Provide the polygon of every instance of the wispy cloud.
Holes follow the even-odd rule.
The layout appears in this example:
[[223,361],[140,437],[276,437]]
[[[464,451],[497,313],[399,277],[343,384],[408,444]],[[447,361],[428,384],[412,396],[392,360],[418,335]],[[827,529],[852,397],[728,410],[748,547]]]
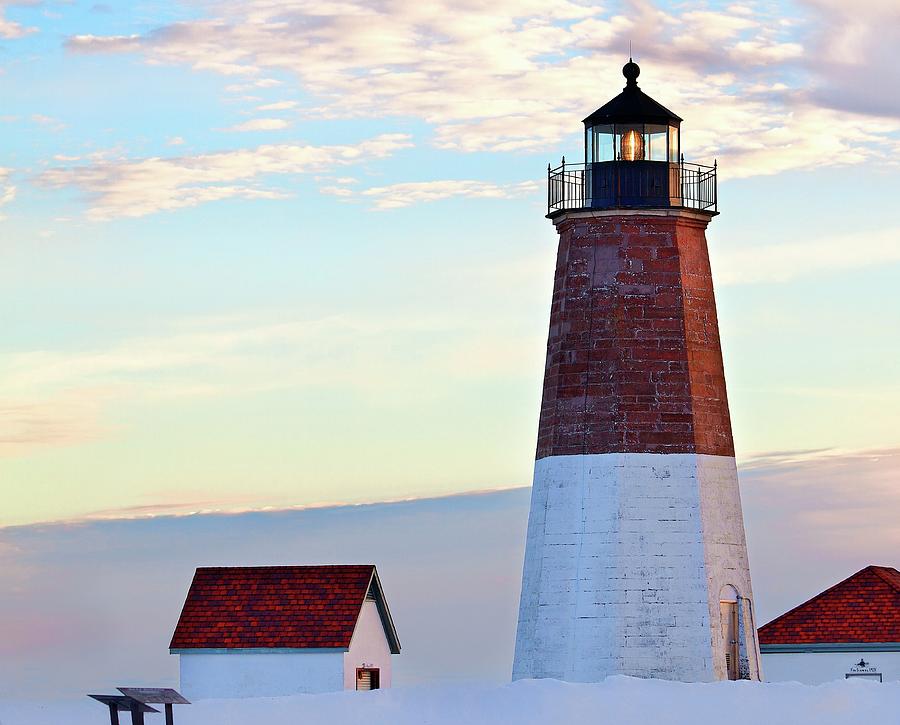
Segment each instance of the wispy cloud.
[[63,122],[56,118],[42,114],[36,113],[30,116],[30,119],[33,123],[50,128],[52,130],[57,132],[65,128],[66,126]]
[[10,6],[24,4],[20,2],[14,2],[0,1],[0,37],[9,40],[18,39],[37,32],[37,27],[23,26],[22,24],[9,20],[6,16],[6,11]]
[[[349,339],[361,335],[362,323],[330,318],[321,320],[270,323],[244,320],[187,322],[188,329],[178,329],[154,336],[127,338],[104,347],[74,351],[34,351],[0,355],[0,455],[13,456],[30,453],[34,448],[76,444],[93,439],[110,430],[100,422],[107,407],[128,401],[239,395],[306,384],[325,385],[339,377],[353,378],[348,370],[357,353],[346,349]],[[282,350],[277,358],[267,354],[274,345]],[[335,356],[340,355],[342,364],[336,364]]]
[[322,193],[340,196],[356,196],[374,200],[374,209],[381,210],[400,208],[424,202],[431,202],[454,197],[475,198],[508,199],[533,193],[540,187],[535,181],[519,182],[505,185],[473,180],[438,180],[440,181],[408,182],[370,188],[358,191],[349,189],[345,186],[334,186],[321,188]]
[[259,106],[257,110],[264,111],[271,111],[286,110],[294,108],[298,105],[296,101],[280,101],[261,105]]
[[282,198],[282,191],[265,186],[265,177],[272,175],[294,175],[320,172],[361,160],[382,158],[411,145],[409,136],[402,134],[384,134],[353,145],[318,146],[289,144],[259,146],[255,148],[180,157],[135,159],[98,159],[88,164],[53,168],[39,174],[38,181],[49,188],[74,188],[82,192],[89,201],[88,218],[95,220],[105,220],[117,217],[139,217],[156,212],[194,206],[207,202],[230,198]]
[[[10,180],[12,169],[0,167],[0,207],[7,205],[15,199],[17,193],[17,189],[16,185],[12,184]],[[0,222],[6,217],[0,212]]]
[[875,27],[896,28],[894,3],[883,0],[848,10],[836,0],[813,0],[806,6],[827,30],[809,33],[810,16],[776,17],[761,4],[749,3],[722,10],[687,8],[665,9],[647,0],[629,0],[618,13],[598,5],[512,0],[462,7],[447,0],[422,4],[411,0],[379,5],[356,0],[310,4],[307,0],[280,3],[223,1],[210,5],[207,18],[164,26],[140,36],[76,36],[67,43],[73,52],[140,52],[153,62],[179,64],[252,78],[273,71],[292,75],[321,104],[306,114],[329,118],[380,115],[415,117],[434,125],[434,144],[457,152],[546,150],[574,131],[573,121],[619,90],[617,71],[630,38],[647,61],[644,87],[690,120],[690,150],[700,158],[717,157],[728,163],[729,174],[742,176],[829,164],[851,164],[891,157],[897,149],[898,117],[873,124],[870,114],[886,86],[883,79],[855,90],[874,99],[856,106],[864,112],[851,114],[829,99],[845,87],[830,83],[819,62],[826,57],[835,76],[856,74],[858,35],[890,56],[891,42],[869,35]]
[[798,242],[784,242],[750,246],[743,248],[714,251],[713,263],[717,283],[725,285],[738,285],[771,282],[780,283],[803,277],[815,276],[827,272],[833,272],[887,263],[900,262],[900,227],[867,231],[861,231]]
[[900,45],[900,5],[892,0],[866,0],[866,2],[849,4],[840,0],[805,0],[804,6],[812,11],[812,20],[807,31],[811,37],[812,50],[806,61],[816,69],[813,96],[817,102],[832,108],[896,118],[900,117],[900,94],[888,89],[900,88],[900,66],[896,61],[896,50]]
[[289,121],[283,119],[273,118],[258,118],[239,123],[224,130],[228,131],[241,132],[268,131],[279,130],[287,128],[291,125]]
[[110,52],[115,53],[136,52],[141,49],[141,36],[134,34],[126,36],[99,36],[87,34],[88,35],[76,35],[69,38],[66,43],[69,48],[76,51],[86,53],[105,53]]
[[[496,329],[499,322],[474,318],[466,322],[421,311],[400,317],[335,315],[316,319],[262,319],[188,320],[154,335],[125,338],[101,347],[73,350],[37,350],[0,355],[0,454],[10,456],[28,453],[35,447],[66,445],[92,439],[111,429],[103,423],[106,411],[129,403],[162,404],[192,398],[231,398],[286,390],[339,389],[394,406],[403,400],[413,407],[433,397],[435,376],[449,381],[496,376],[508,381],[525,348],[539,350],[539,342],[518,332]],[[431,337],[444,330],[439,343],[422,344],[423,334]]]
[[78,392],[65,392],[52,399],[19,401],[0,398],[0,456],[18,455],[39,448],[80,444],[95,439],[108,431],[99,421],[99,408],[106,395],[100,390],[83,390]]

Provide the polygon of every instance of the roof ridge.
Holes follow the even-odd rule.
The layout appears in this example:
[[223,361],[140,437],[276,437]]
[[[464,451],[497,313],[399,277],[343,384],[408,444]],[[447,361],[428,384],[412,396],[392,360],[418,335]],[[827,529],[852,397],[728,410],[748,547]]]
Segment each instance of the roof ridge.
[[[766,623],[759,628],[760,634],[764,630],[786,618],[801,609],[824,597],[836,589],[849,582],[869,570],[873,570],[877,568],[875,565],[868,565],[807,600],[801,603],[784,613]],[[879,574],[879,578],[885,579]]]
[[[896,568],[877,565],[870,565],[869,568],[884,581],[894,588],[895,590],[900,591],[900,572]],[[889,571],[891,575],[887,575]]]
[[196,571],[223,570],[240,570],[244,571],[253,570],[276,569],[305,569],[328,568],[354,568],[365,567],[374,568],[375,564],[363,563],[358,564],[293,564],[271,565],[240,565],[202,566],[196,567]]

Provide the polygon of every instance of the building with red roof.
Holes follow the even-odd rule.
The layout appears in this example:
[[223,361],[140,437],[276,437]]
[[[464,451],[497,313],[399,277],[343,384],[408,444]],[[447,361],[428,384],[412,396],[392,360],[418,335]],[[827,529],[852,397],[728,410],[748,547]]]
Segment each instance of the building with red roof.
[[846,678],[863,678],[877,681],[900,680],[900,572],[891,567],[868,566],[761,627],[758,632],[766,680],[793,680],[813,684]]
[[274,696],[353,689],[376,689],[391,685],[391,655],[400,653],[400,642],[374,565],[332,565],[320,566],[213,567],[197,568],[170,644],[170,652],[180,657],[181,691],[190,699]]

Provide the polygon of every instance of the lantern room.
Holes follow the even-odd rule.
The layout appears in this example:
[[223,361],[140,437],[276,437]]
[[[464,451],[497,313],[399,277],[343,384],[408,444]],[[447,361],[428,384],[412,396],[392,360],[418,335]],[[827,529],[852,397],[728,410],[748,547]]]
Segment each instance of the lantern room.
[[684,207],[716,213],[715,167],[685,163],[681,150],[681,118],[644,93],[638,86],[639,66],[630,59],[622,70],[627,83],[622,92],[584,119],[584,164],[563,164],[555,169],[548,167],[548,217],[566,210],[587,209]]
[[584,120],[585,130],[585,163],[616,161],[645,161],[678,163],[679,159],[679,133],[682,119],[642,92],[636,83],[641,70],[637,64],[630,60],[622,69],[627,83],[622,93],[598,109]]

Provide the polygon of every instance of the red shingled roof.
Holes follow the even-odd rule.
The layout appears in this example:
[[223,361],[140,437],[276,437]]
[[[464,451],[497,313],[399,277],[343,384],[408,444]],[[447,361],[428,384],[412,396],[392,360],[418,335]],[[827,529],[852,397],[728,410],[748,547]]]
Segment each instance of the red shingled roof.
[[335,565],[327,566],[216,567],[197,568],[170,645],[170,649],[315,648],[348,648],[370,583],[374,580],[379,609],[392,649],[396,638],[373,565]]
[[900,572],[890,567],[868,566],[813,598],[759,628],[759,641],[761,645],[900,642]]

